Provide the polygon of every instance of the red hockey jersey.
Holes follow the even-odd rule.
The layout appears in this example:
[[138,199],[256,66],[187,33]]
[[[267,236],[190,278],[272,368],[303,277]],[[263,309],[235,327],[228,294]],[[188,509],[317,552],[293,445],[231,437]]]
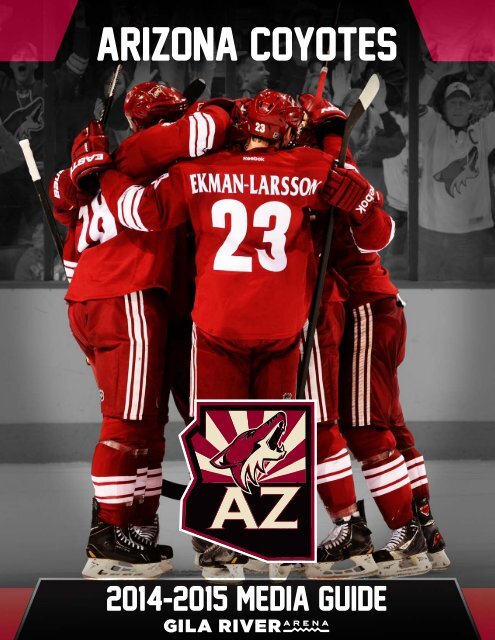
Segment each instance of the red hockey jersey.
[[[70,284],[66,300],[79,301],[121,296],[136,291],[157,287],[170,291],[173,257],[177,234],[185,234],[185,229],[175,229],[146,234],[124,227],[110,211],[103,196],[100,192],[88,206],[83,207],[77,212],[66,212],[57,205],[55,188],[55,218],[70,227],[64,247],[64,264]],[[190,154],[194,157],[222,146],[231,122],[227,113],[218,107],[213,106],[166,126],[158,124],[125,140],[125,156],[119,148],[116,152],[117,165],[124,163],[127,171],[133,176],[138,176],[141,183],[157,172],[161,172],[174,161]],[[143,163],[153,156],[146,173]],[[150,138],[142,135],[151,133],[154,143],[150,146]]]
[[190,216],[196,237],[196,296],[193,314],[194,322],[205,332],[227,339],[277,339],[295,335],[306,321],[315,278],[315,259],[306,209],[324,210],[328,208],[320,194],[334,159],[320,151],[304,147],[279,151],[269,147],[247,151],[224,152],[175,166],[147,189],[134,185],[119,172],[109,171],[101,179],[102,189],[112,211],[116,209],[119,221],[130,228],[145,231],[181,224]]
[[196,158],[211,150],[218,150],[223,147],[227,131],[231,124],[230,117],[224,109],[213,105],[207,106],[173,123],[161,123],[139,132],[125,139],[114,153],[114,160],[117,170],[144,183],[156,178],[161,175],[171,162],[179,159]]
[[363,252],[356,245],[352,230],[340,218],[336,217],[330,255],[330,265],[347,281],[349,296],[348,301],[350,305],[357,306],[368,303],[381,298],[397,295],[398,290],[391,281],[388,272],[381,263],[379,254],[373,251]]
[[[378,226],[372,221],[374,228],[371,235],[364,225],[351,228],[338,214],[335,219],[330,258],[330,267],[344,278],[348,285],[348,303],[353,306],[358,306],[385,297],[397,295],[398,291],[390,279],[388,272],[381,263],[380,258],[377,252],[384,248],[393,240],[395,229],[394,221],[388,216],[382,219],[384,224]],[[342,141],[341,137],[337,135],[327,135],[323,142],[323,147],[327,153],[338,155]],[[356,166],[350,152],[347,152],[346,163]]]

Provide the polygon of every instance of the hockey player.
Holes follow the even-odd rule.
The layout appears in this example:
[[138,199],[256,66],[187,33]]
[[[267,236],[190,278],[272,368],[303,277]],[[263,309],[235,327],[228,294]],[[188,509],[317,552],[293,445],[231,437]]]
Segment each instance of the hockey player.
[[[443,549],[445,545],[431,516],[424,486],[427,482],[423,459],[414,447],[414,441],[404,422],[398,396],[397,368],[404,356],[405,338],[405,321],[400,298],[376,252],[360,252],[347,228],[336,218],[331,254],[331,264],[347,282],[349,297],[346,302],[347,320],[341,352],[339,405],[342,431],[352,452],[361,463],[370,490],[386,522],[394,531],[390,541],[384,549],[374,554],[380,576],[411,575],[427,572],[431,567],[425,551],[430,552],[436,568],[445,568],[449,564]],[[342,521],[335,533],[329,555],[339,557],[339,546],[352,555],[353,546],[358,549],[363,543],[358,531],[354,542],[351,528]],[[325,100],[317,104],[312,96],[301,98],[315,126],[325,126],[328,132],[329,105]],[[326,149],[336,154],[340,146],[340,137],[333,132],[322,141]],[[424,510],[423,520],[417,521],[418,504],[412,509],[413,486],[415,499]],[[331,313],[327,305],[323,304],[322,314]],[[423,533],[429,537],[427,546]]]
[[[101,126],[94,122],[78,136],[74,144],[72,168],[58,173],[51,185],[51,195],[57,218],[70,226],[64,250],[64,261],[70,282],[67,294],[71,330],[93,369],[100,393],[103,422],[100,437],[93,456],[92,476],[95,492],[92,527],[87,549],[88,560],[82,574],[89,577],[153,577],[170,568],[171,548],[156,545],[158,534],[157,510],[161,491],[161,466],[165,444],[163,433],[167,398],[162,397],[162,385],[165,367],[168,312],[175,244],[181,229],[144,234],[124,228],[111,214],[101,192],[92,197],[86,193],[94,174],[113,164]],[[175,90],[156,83],[143,83],[133,88],[126,97],[125,110],[134,134],[122,147],[133,148],[135,138],[152,133],[161,171],[178,158],[197,155],[222,146],[231,119],[223,109],[215,106],[183,118],[187,106],[185,98]],[[117,150],[114,158],[118,165],[122,150]]]
[[294,397],[299,345],[299,332],[307,317],[312,280],[306,276],[314,269],[309,222],[304,213],[305,208],[322,209],[329,203],[338,203],[343,215],[370,251],[390,234],[391,220],[371,203],[365,214],[358,213],[356,208],[370,191],[370,185],[355,170],[335,169],[327,179],[334,159],[316,150],[305,148],[288,149],[301,122],[301,111],[288,95],[265,90],[251,103],[248,111],[249,143],[244,151],[227,151],[173,167],[150,187],[143,188],[116,171],[107,170],[101,180],[102,190],[119,220],[131,228],[148,231],[175,226],[190,217],[196,237],[197,292],[193,313],[196,341],[193,350],[193,398],[282,398],[286,393]]
[[[343,304],[348,297],[347,284],[331,266],[327,272],[306,386],[306,397],[315,399],[317,414],[317,484],[319,495],[330,517],[335,525],[317,549],[317,563],[305,565],[306,576],[312,578],[334,577],[345,578],[361,577],[377,573],[378,569],[372,556],[373,548],[370,531],[367,526],[363,501],[357,503],[350,457],[346,442],[339,429],[338,392],[339,362],[339,349],[345,326],[345,309]],[[326,100],[321,101],[321,108],[315,109],[315,96],[305,95],[300,100],[309,118],[303,141],[312,146],[323,146],[325,140],[335,140],[331,155],[336,156],[340,153],[341,138],[346,118],[344,113]],[[318,231],[314,232],[316,254],[321,253],[321,225],[317,225]],[[377,251],[385,247],[393,236],[393,227],[389,236],[384,236],[382,244],[374,246]],[[361,250],[353,239],[350,251],[354,253]],[[345,560],[351,560],[352,564],[347,563],[343,569],[339,563]],[[345,164],[351,168],[355,165]]]
[[373,189],[354,169],[331,170],[333,158],[310,148],[289,149],[301,122],[302,113],[289,96],[265,89],[249,106],[247,119],[250,138],[245,150],[224,152],[192,162],[177,165],[150,187],[144,189],[117,172],[108,170],[101,179],[102,190],[111,208],[117,207],[119,220],[133,229],[151,230],[181,223],[189,216],[196,236],[197,291],[193,314],[195,324],[193,336],[191,398],[280,398],[295,394],[299,347],[299,333],[307,317],[314,277],[314,257],[306,208],[327,208],[329,203],[337,204],[360,245],[369,250],[380,248],[390,237],[392,223],[386,214],[371,203],[364,213],[355,209]]

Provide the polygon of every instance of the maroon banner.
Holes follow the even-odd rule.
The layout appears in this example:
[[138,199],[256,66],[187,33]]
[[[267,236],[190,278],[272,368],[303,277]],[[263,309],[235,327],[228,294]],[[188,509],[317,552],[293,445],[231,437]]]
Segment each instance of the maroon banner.
[[490,0],[472,0],[468,3],[464,0],[409,0],[433,61],[495,61],[495,3]]
[[0,61],[31,61],[50,62],[55,59],[78,0],[51,0],[45,3],[38,0],[3,0],[0,6]]

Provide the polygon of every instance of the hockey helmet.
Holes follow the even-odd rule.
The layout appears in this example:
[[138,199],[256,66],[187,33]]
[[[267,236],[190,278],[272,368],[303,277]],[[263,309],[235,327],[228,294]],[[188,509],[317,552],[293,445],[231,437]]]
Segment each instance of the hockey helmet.
[[267,89],[265,89],[258,94],[248,106],[247,115],[247,127],[250,135],[271,141],[282,141],[287,131],[292,129],[294,138],[302,122],[304,113],[302,109],[290,95]]
[[188,106],[186,98],[180,92],[175,89],[156,82],[143,82],[135,86],[127,93],[124,104],[124,112],[133,133],[157,123],[161,120],[173,122],[180,118],[185,112]]

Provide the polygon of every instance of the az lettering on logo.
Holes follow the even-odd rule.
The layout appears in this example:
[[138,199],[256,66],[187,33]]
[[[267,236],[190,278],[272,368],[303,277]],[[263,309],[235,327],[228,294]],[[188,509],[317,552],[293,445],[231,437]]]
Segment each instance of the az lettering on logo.
[[[298,520],[286,521],[282,521],[277,519],[288,505],[299,490],[299,487],[287,487],[265,486],[260,489],[261,497],[268,495],[279,495],[281,496],[274,506],[259,525],[256,522],[245,496],[239,487],[227,487],[225,496],[210,527],[212,529],[223,529],[225,521],[230,520],[243,520],[247,529],[297,529],[298,524]],[[237,511],[230,511],[235,504],[239,507]]]

